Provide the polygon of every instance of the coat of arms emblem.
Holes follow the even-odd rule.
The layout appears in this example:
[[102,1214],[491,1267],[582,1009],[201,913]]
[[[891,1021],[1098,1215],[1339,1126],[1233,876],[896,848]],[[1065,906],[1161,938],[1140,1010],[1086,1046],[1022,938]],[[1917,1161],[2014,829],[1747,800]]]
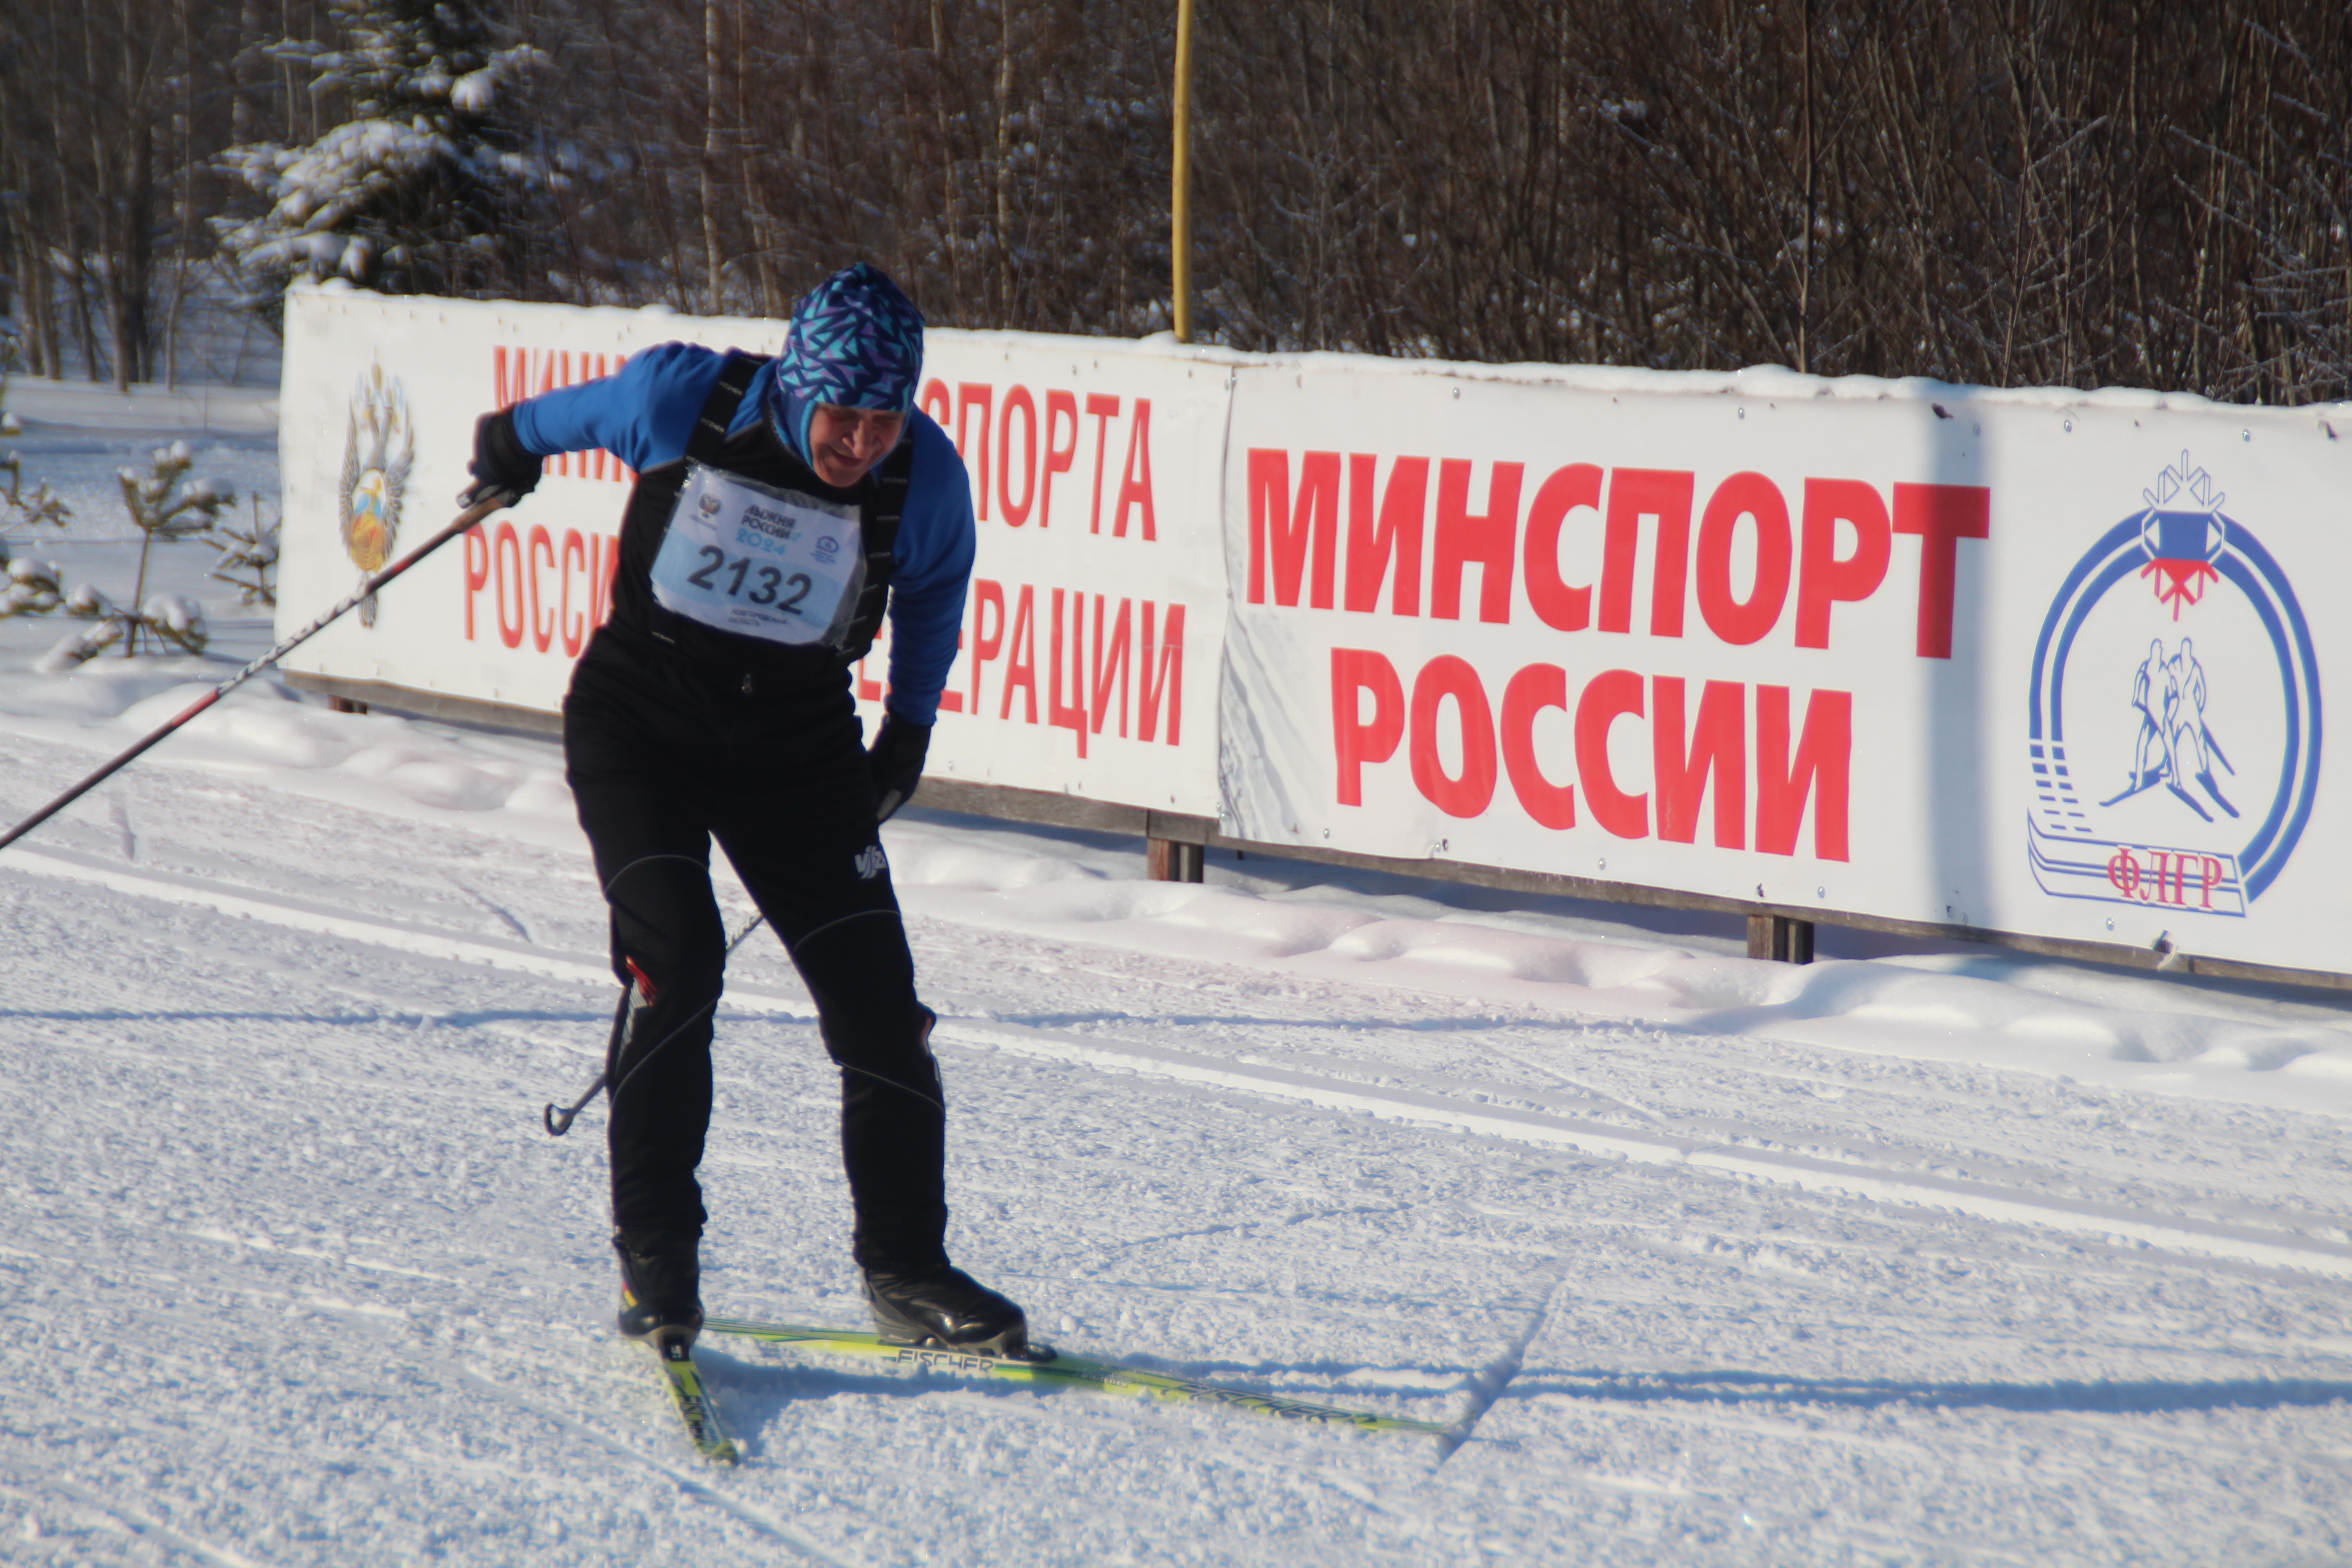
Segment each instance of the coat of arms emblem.
[[[379,363],[359,380],[351,402],[346,447],[338,493],[341,538],[351,559],[361,569],[362,583],[383,569],[394,551],[404,491],[415,458],[415,430],[404,389],[397,377],[387,377]],[[376,619],[376,599],[372,594],[359,606],[362,625],[372,626]]]

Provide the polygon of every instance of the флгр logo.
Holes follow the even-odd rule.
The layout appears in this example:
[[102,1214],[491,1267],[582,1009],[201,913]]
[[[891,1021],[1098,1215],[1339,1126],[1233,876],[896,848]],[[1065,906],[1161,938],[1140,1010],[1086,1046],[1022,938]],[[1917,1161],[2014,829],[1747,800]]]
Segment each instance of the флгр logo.
[[2073,568],[2047,613],[2033,656],[2029,754],[2033,784],[2027,847],[2035,881],[2052,897],[2124,904],[2155,912],[2242,917],[2284,869],[2308,821],[2321,766],[2321,693],[2310,632],[2287,575],[2244,523],[2228,515],[2213,478],[2185,453],[2143,493],[2144,507],[2110,528]]

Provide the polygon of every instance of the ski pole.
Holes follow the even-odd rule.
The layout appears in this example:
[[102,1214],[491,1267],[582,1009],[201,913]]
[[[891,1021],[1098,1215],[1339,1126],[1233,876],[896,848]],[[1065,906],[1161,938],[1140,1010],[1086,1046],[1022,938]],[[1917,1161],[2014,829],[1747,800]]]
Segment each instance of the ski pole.
[[178,714],[0,836],[0,850],[6,847],[202,713],[247,679],[271,665],[446,542],[463,533],[494,511],[512,503],[514,496],[499,489],[473,503],[452,522],[416,549],[367,581],[357,590],[309,625],[250,662]]
[[577,1100],[568,1106],[560,1108],[551,1101],[543,1107],[543,1124],[550,1136],[562,1137],[567,1133],[578,1116],[596,1095],[605,1088],[609,1073],[602,1069]]
[[[543,1107],[543,1124],[551,1136],[561,1137],[566,1134],[578,1116],[596,1095],[607,1087],[611,1068],[607,1066],[571,1106],[560,1108],[551,1102]],[[766,916],[761,913],[730,942],[722,957],[728,957],[765,921]],[[625,991],[623,1004],[614,1019],[615,1047],[620,1044],[618,1037],[625,1025],[627,994]],[[635,1067],[627,1076],[633,1078],[668,1040],[665,1038]],[[616,1058],[616,1051],[607,1054]]]

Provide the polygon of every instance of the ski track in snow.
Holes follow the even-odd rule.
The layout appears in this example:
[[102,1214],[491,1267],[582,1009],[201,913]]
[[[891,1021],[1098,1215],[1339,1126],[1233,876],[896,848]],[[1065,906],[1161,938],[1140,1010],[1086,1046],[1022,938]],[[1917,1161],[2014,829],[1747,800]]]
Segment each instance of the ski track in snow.
[[[1301,1429],[1235,1412],[899,1373],[710,1336],[700,1360],[746,1463],[717,1471],[694,1458],[646,1353],[614,1338],[600,1105],[560,1142],[538,1123],[600,1066],[613,994],[599,903],[551,745],[300,705],[258,682],[0,858],[0,1562],[37,1563],[2331,1563],[2352,1555],[2351,1018],[2326,995],[2173,983],[1993,954],[1892,955],[1798,970],[1748,963],[1703,933],[1218,859],[1207,889],[1143,883],[1135,847],[910,814],[887,833],[951,1100],[951,1248],[1027,1305],[1043,1337],[1143,1368],[1451,1424],[1446,1439]],[[757,937],[735,957],[720,1026],[705,1296],[715,1313],[861,1326],[836,1148],[837,1087],[782,950]],[[14,821],[267,643],[267,626],[213,602],[218,658],[123,661],[55,680],[22,673],[61,627],[0,626],[0,821]],[[128,450],[53,441],[96,496]],[[200,557],[165,552],[157,580],[187,592]],[[95,541],[58,552],[94,569],[122,552]],[[730,930],[747,905],[722,877]]]
[[[17,981],[0,1014],[12,1100],[0,1317],[5,1556],[29,1562],[598,1561],[687,1553],[713,1562],[1469,1561],[1526,1555],[1601,1562],[2326,1561],[2342,1552],[2352,1370],[2340,1225],[2352,1202],[2336,1119],[1449,993],[1443,970],[1245,955],[1225,963],[1039,913],[1048,861],[1022,862],[1011,836],[918,823],[892,835],[951,1096],[957,1256],[1027,1301],[1048,1337],[1143,1366],[1457,1424],[1453,1443],[1299,1430],[1239,1415],[895,1374],[714,1339],[703,1354],[722,1412],[751,1450],[740,1472],[695,1462],[643,1352],[614,1340],[597,1127],[549,1141],[536,1110],[592,1075],[610,1013],[593,887],[560,848],[257,788],[190,789],[198,771],[131,772],[0,865],[0,937]],[[716,1310],[857,1323],[834,1140],[835,1085],[782,952],[757,941],[738,955],[722,1033],[706,1296]],[[11,805],[72,779],[86,752],[24,742],[0,772]],[[1887,1183],[1874,1196],[1803,1167],[1712,1166],[1685,1152],[1864,1167]],[[940,874],[940,857],[994,857],[995,889]],[[2009,1194],[2015,1213],[1969,1212],[1951,1190],[1969,1182]]]

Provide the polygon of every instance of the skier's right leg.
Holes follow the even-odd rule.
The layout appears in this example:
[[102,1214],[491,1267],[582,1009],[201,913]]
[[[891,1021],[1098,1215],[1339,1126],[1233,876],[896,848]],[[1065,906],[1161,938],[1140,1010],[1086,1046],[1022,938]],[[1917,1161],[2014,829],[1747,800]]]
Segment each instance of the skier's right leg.
[[625,1289],[624,1331],[638,1333],[699,1327],[696,1247],[705,1217],[697,1176],[710,1114],[712,1019],[723,983],[724,932],[709,877],[709,831],[698,785],[709,777],[708,732],[693,710],[605,632],[582,658],[565,705],[567,774],[610,910],[612,963],[628,995],[608,1066],[613,1207]]

